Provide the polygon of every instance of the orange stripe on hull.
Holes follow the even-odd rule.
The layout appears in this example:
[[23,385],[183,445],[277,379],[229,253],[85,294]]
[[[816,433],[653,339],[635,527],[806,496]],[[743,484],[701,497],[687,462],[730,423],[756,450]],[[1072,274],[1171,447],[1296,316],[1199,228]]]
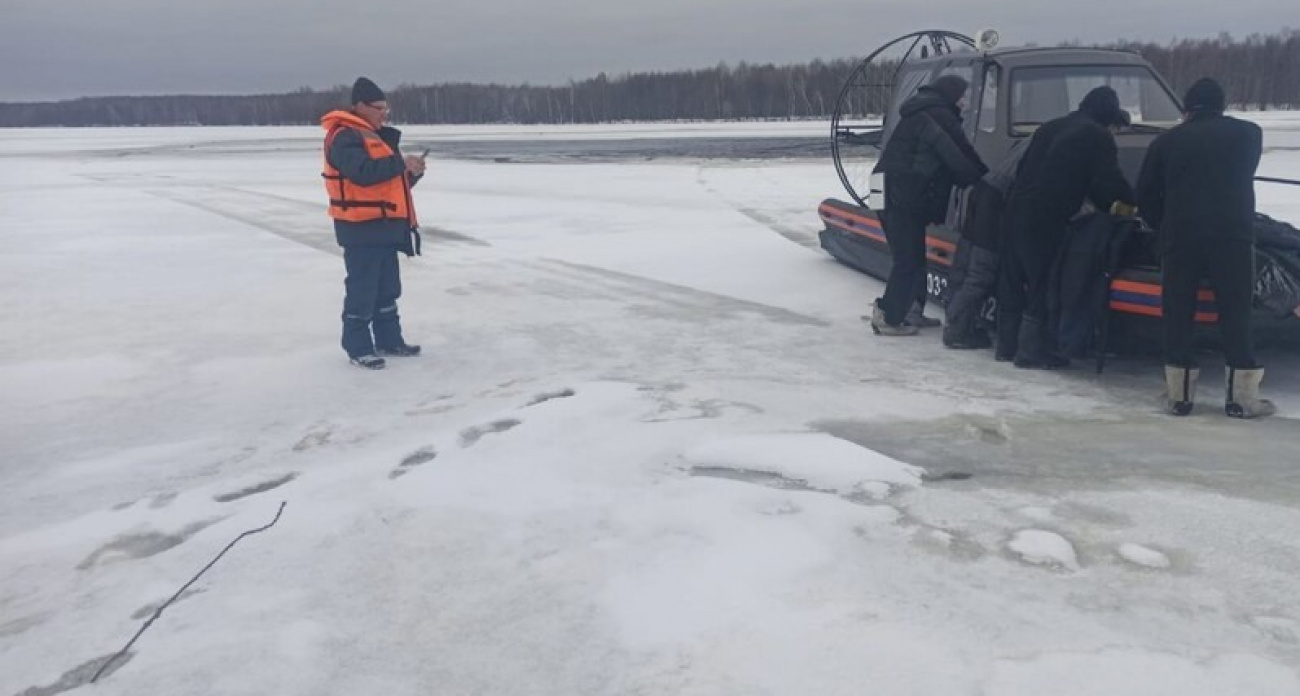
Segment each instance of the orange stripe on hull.
[[956,253],[957,248],[956,244],[936,237],[931,235],[927,235],[927,245],[944,250],[952,254]]
[[[1120,280],[1114,280],[1112,283],[1112,289],[1157,297],[1163,295],[1160,284],[1142,283],[1134,281]],[[1198,301],[1205,302],[1213,302],[1215,298],[1213,291],[1206,289],[1199,289],[1197,295]]]
[[[825,223],[852,234],[856,234],[887,245],[887,240],[883,233],[883,228],[878,219],[868,218],[825,206],[819,207],[819,214]],[[927,234],[927,260],[950,267],[953,262],[951,257],[930,251],[934,249],[955,255],[957,244]]]
[[[1163,317],[1162,308],[1113,300],[1110,304],[1111,309],[1127,313],[1159,318]],[[1218,314],[1210,312],[1197,312],[1195,316],[1195,321],[1202,323],[1218,323]]]

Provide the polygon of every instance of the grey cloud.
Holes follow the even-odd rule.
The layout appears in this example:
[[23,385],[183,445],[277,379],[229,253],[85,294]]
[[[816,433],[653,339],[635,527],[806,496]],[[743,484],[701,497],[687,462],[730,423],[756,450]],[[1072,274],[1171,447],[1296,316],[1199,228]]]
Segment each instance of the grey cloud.
[[721,62],[795,62],[860,55],[891,36],[922,28],[945,28],[969,32],[984,26],[997,26],[1008,43],[1049,43],[1074,38],[1089,41],[1125,38],[1167,41],[1175,37],[1268,32],[1294,19],[1294,0],[1246,0],[1191,10],[1183,0],[1097,0],[1081,3],[1028,0],[969,1],[759,0],[494,0],[387,0],[364,3],[345,0],[6,0],[0,31],[0,100],[34,100],[105,94],[236,93],[291,90],[300,86],[327,87],[366,73],[386,85],[459,81],[554,84],[605,73],[705,67]]

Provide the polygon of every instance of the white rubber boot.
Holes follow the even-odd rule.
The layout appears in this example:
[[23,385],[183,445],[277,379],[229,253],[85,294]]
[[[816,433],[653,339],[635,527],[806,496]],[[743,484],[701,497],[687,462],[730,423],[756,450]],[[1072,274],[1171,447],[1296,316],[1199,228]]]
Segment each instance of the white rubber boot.
[[1259,398],[1260,387],[1264,373],[1264,368],[1242,369],[1227,367],[1226,372],[1226,395],[1225,412],[1229,417],[1247,419],[1266,417],[1276,412],[1273,402]]
[[1193,409],[1197,382],[1199,377],[1199,369],[1193,368],[1185,368],[1166,365],[1165,370],[1166,392],[1166,407],[1169,414],[1177,416],[1185,416],[1190,414]]

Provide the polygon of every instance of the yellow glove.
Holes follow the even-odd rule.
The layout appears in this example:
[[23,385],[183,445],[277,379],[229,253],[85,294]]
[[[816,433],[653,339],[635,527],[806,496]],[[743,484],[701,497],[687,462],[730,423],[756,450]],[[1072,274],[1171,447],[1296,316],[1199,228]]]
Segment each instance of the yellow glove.
[[1120,201],[1115,201],[1111,207],[1110,214],[1125,217],[1133,217],[1137,215],[1138,209],[1136,205]]

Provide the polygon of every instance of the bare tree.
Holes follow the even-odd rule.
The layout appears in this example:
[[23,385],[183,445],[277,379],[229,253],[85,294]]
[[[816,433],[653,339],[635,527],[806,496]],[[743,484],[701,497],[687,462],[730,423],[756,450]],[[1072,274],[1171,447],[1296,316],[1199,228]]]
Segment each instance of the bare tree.
[[[601,72],[595,78],[554,86],[449,83],[423,86],[401,85],[389,91],[396,121],[408,123],[578,123],[623,121],[827,118],[858,58],[779,66],[771,64],[720,63],[711,68],[672,72],[629,73],[613,76]],[[347,87],[338,86],[320,91],[304,87],[288,93],[227,97],[184,95],[153,97],[103,97],[39,103],[0,103],[0,127],[167,125],[282,125],[315,123],[325,111],[346,106]],[[1284,29],[1271,35],[1254,35],[1238,40],[1225,33],[1213,39],[1176,39],[1166,44],[1118,42],[1105,46],[1143,54],[1180,92],[1201,76],[1214,77],[1223,83],[1234,106],[1258,109],[1300,109],[1300,32]],[[867,82],[884,83],[893,72],[894,64],[873,65]],[[884,103],[852,103],[854,113],[882,113]],[[882,95],[853,95],[853,99],[881,101]]]

